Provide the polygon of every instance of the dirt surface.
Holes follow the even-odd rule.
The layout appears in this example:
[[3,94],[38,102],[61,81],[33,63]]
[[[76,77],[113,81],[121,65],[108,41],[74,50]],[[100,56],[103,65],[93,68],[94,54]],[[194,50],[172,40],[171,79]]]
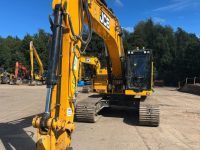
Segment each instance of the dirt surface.
[[[101,113],[102,115],[101,119],[96,124],[76,123],[77,127],[73,135],[72,145],[75,150],[135,150],[179,150],[200,150],[200,96],[178,92],[173,88],[156,88],[154,93],[160,105],[161,111],[161,123],[159,127],[155,128],[138,126],[137,121],[137,114],[135,111],[105,110]],[[35,131],[31,126],[31,121],[34,116],[43,112],[44,108],[46,91],[45,86],[38,87],[18,86],[0,85],[0,150],[10,150],[15,149],[20,150],[35,149]],[[84,94],[79,97],[87,97]]]
[[184,85],[182,88],[181,87],[179,91],[181,91],[187,93],[195,94],[200,96],[200,84],[188,84]]

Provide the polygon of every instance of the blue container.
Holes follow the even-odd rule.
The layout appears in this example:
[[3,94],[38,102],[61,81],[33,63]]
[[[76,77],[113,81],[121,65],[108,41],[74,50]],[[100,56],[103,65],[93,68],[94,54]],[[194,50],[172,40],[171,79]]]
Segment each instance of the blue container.
[[83,81],[79,81],[78,83],[78,87],[82,87],[85,86],[85,82]]

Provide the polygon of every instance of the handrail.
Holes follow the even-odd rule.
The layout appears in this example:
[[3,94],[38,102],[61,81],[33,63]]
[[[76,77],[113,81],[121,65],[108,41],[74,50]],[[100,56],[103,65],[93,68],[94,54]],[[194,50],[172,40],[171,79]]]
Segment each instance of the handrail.
[[179,89],[184,86],[188,84],[194,84],[192,85],[200,84],[200,77],[188,78],[188,76],[185,80],[181,81],[178,82],[178,85]]

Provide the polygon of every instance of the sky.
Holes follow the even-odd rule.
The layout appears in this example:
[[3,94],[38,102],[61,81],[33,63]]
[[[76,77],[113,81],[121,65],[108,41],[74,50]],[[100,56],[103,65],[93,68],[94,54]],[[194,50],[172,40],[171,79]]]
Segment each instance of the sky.
[[[171,25],[175,31],[179,27],[183,28],[186,32],[194,33],[200,36],[200,0],[107,0],[108,6],[112,8],[115,14],[119,19],[121,26],[129,31],[133,31],[134,27],[138,22],[146,19],[151,18],[157,23],[164,25]],[[43,29],[48,32],[50,32],[48,17],[52,12],[51,5],[52,0],[5,0],[0,3],[0,37],[6,37],[10,35],[15,36],[22,38],[28,33],[32,34],[36,33],[39,29]]]

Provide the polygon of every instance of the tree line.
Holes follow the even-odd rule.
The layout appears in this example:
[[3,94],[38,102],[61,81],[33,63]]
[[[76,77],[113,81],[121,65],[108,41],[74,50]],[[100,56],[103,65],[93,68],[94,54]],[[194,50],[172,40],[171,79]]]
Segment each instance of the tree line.
[[[124,29],[123,39],[124,47],[125,51],[137,48],[136,47],[152,49],[153,53],[153,57],[155,68],[155,78],[159,80],[164,80],[167,85],[176,85],[178,81],[184,80],[187,77],[200,77],[200,39],[194,34],[188,33],[179,27],[175,32],[170,26],[165,26],[158,24],[154,23],[151,19],[148,20],[139,22],[134,28],[134,32],[129,32]],[[13,37],[9,36],[5,38],[0,37],[0,66],[9,72],[14,72],[15,66],[15,62],[18,61],[24,64],[30,71],[29,41],[33,41],[36,48],[43,62],[44,68],[47,71],[48,61],[48,54],[50,47],[51,35],[43,30],[39,30],[36,34],[32,35],[26,34],[23,39],[17,37]],[[86,51],[86,55],[91,55],[98,56],[104,67],[105,65],[105,60],[104,45],[103,40],[94,33],[93,32],[93,37]]]
[[177,85],[177,82],[183,80],[187,77],[200,77],[200,40],[195,34],[189,33],[180,28],[175,31],[169,26],[163,26],[159,24],[155,24],[150,18],[149,20],[140,22],[136,25],[133,33],[125,32],[124,37],[124,41],[125,49],[132,49],[138,46],[141,47],[145,47],[153,50],[154,63],[155,67],[156,78],[159,80],[164,80],[167,85]]
[[[35,46],[42,61],[44,66],[45,71],[46,70],[48,65],[48,54],[50,39],[50,34],[45,32],[44,30],[39,30],[38,33],[34,34],[35,35],[26,34],[23,39],[21,39],[17,37],[7,36],[9,37],[5,38],[0,37],[0,67],[5,69],[6,71],[10,72],[14,72],[15,68],[15,64],[17,60],[25,66],[30,70],[30,56],[29,52],[30,48],[29,47],[30,41],[33,41],[34,45]],[[36,69],[38,69],[37,65],[35,65],[36,67]]]

